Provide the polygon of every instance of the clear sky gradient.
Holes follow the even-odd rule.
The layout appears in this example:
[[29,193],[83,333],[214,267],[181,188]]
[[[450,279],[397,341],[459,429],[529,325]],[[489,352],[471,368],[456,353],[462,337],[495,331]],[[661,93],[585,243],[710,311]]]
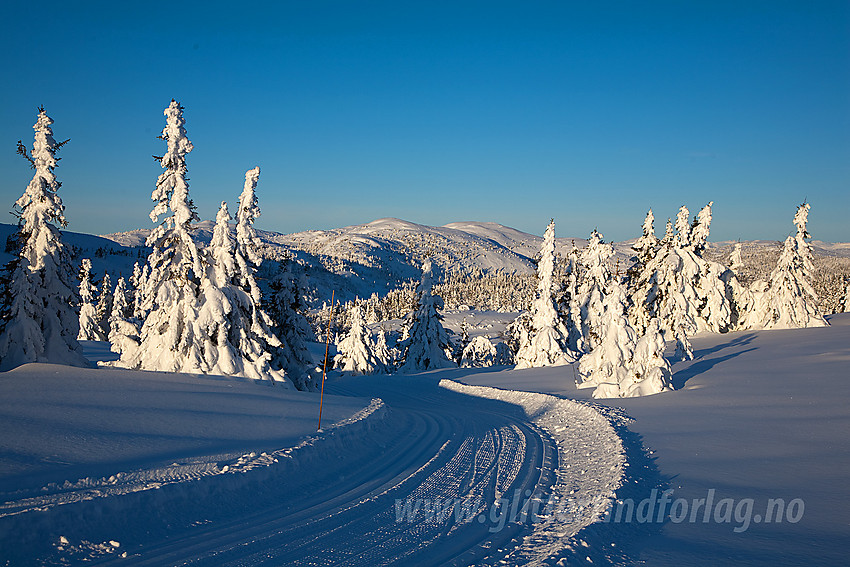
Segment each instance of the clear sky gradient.
[[596,226],[610,241],[636,237],[647,209],[654,208],[657,233],[683,203],[695,214],[708,200],[715,200],[711,239],[782,239],[791,232],[795,207],[806,198],[812,205],[809,228],[815,239],[850,242],[850,1],[589,2],[585,1],[349,1],[301,0],[259,4],[249,2],[149,3],[7,2],[0,15],[3,86],[0,97],[0,210],[10,210],[33,174],[14,150],[19,138],[30,146],[38,105],[45,105],[58,139],[70,138],[58,170],[70,230],[99,234],[150,226],[151,192],[161,168],[149,156],[162,154],[163,110],[174,97],[186,107],[187,131],[196,149],[188,156],[190,191],[203,219],[213,219],[222,199],[234,210],[246,169],[261,166],[259,228],[287,232],[358,224],[389,216],[432,225],[467,220],[494,221],[539,235],[553,216],[560,236],[586,237]]

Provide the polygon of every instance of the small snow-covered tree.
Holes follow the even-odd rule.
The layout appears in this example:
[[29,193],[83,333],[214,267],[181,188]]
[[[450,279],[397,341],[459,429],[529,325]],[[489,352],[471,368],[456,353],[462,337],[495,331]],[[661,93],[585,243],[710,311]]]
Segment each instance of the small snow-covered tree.
[[754,294],[756,298],[747,319],[747,326],[752,328],[779,329],[828,326],[827,322],[818,310],[816,293],[811,285],[812,255],[807,228],[807,218],[810,204],[804,203],[798,207],[794,220],[797,230],[796,236],[787,236],[776,267],[771,274],[769,283],[766,291]]
[[121,354],[135,350],[139,344],[139,323],[133,316],[132,291],[128,289],[124,277],[119,277],[113,294],[112,311],[110,315],[110,331],[108,337],[112,351]]
[[663,356],[665,345],[662,333],[655,319],[651,321],[644,336],[639,338],[626,316],[627,300],[622,285],[614,279],[604,299],[604,311],[600,328],[600,341],[592,351],[579,360],[577,387],[581,388],[594,387],[593,398],[632,397],[657,393],[672,388],[670,365]]
[[846,313],[850,312],[850,279],[846,283],[844,293],[842,307],[842,312]]
[[196,336],[196,325],[191,324],[197,320],[201,279],[205,277],[208,261],[193,239],[191,223],[198,220],[194,205],[189,196],[189,187],[187,178],[186,155],[194,149],[186,134],[183,107],[173,100],[165,111],[166,121],[161,137],[167,144],[166,154],[157,160],[165,170],[159,177],[151,199],[156,203],[150,215],[152,221],[157,222],[160,216],[166,215],[162,221],[149,235],[146,244],[152,249],[148,259],[148,273],[140,286],[141,312],[146,314],[140,336],[141,346],[132,352],[122,353],[119,365],[130,368],[175,372],[204,373],[204,338]]
[[531,331],[527,336],[526,341],[520,345],[516,355],[517,369],[535,367],[564,365],[575,361],[576,356],[569,348],[569,331],[559,315],[555,300],[554,266],[555,262],[555,225],[552,219],[545,231],[537,268],[538,278],[538,290],[536,298],[531,307]]
[[460,366],[465,367],[474,367],[479,368],[492,366],[497,363],[499,356],[496,348],[488,338],[483,336],[476,336],[469,341],[462,353]]
[[24,193],[15,203],[15,213],[18,217],[18,229],[15,240],[21,248],[6,267],[0,287],[0,370],[7,370],[29,362],[46,362],[84,367],[88,366],[77,339],[79,332],[78,300],[69,251],[62,241],[59,227],[65,228],[64,206],[58,192],[61,184],[55,177],[54,170],[59,160],[56,154],[65,142],[57,143],[53,137],[52,127],[53,121],[40,107],[36,124],[33,148],[30,154],[22,142],[18,142],[18,151],[31,165],[35,173]]
[[447,334],[441,323],[442,317],[438,311],[444,305],[440,296],[432,295],[432,266],[430,258],[424,261],[422,277],[417,292],[417,304],[415,310],[408,315],[408,336],[403,345],[404,354],[402,363],[399,368],[400,373],[409,373],[456,366],[449,356],[451,349]]
[[742,244],[738,241],[734,246],[729,258],[729,267],[735,274],[739,273],[744,264],[742,257]]
[[[618,389],[616,393],[618,397],[630,397],[650,395],[673,389],[672,380],[672,371],[669,362],[664,358],[665,344],[664,337],[657,320],[652,319],[646,329],[646,333],[637,341],[630,365],[630,374],[628,380],[618,385]],[[603,390],[598,393],[593,396],[599,398],[608,393]]]
[[637,334],[626,318],[626,296],[619,283],[612,280],[608,291],[604,296],[597,328],[595,332],[597,340],[592,350],[579,360],[577,388],[597,387],[605,383],[616,389],[629,378],[629,367],[637,341]]
[[82,260],[79,275],[80,283],[79,287],[80,303],[79,325],[80,329],[77,338],[78,340],[101,341],[106,340],[106,336],[103,335],[98,316],[97,309],[95,305],[95,294],[96,288],[93,283],[93,278],[91,273],[92,265],[91,260],[87,258]]
[[380,328],[375,338],[375,343],[373,353],[376,359],[381,366],[387,373],[391,373],[394,368],[397,356],[394,349],[389,349],[387,342],[386,333],[384,329]]
[[342,340],[337,343],[337,354],[334,359],[335,367],[345,373],[356,375],[365,375],[385,372],[386,368],[374,353],[375,347],[369,330],[364,324],[361,304],[357,303],[350,309],[351,328]]

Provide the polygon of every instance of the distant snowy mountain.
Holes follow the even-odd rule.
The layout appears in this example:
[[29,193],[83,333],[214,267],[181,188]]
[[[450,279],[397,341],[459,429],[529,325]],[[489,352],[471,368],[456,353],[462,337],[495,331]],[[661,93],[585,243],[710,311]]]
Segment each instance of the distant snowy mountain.
[[[264,256],[275,261],[290,255],[304,266],[311,285],[314,303],[329,300],[332,289],[342,301],[368,296],[375,292],[382,295],[403,281],[418,279],[423,259],[431,257],[438,277],[454,271],[479,269],[486,273],[501,271],[511,273],[530,274],[535,271],[534,259],[542,244],[542,237],[490,222],[465,221],[434,227],[392,218],[383,218],[368,223],[329,230],[315,230],[289,234],[267,231],[257,231],[264,245]],[[138,229],[99,236],[65,232],[66,242],[77,248],[77,258],[88,257],[92,259],[96,276],[106,270],[113,274],[128,274],[136,260],[146,258],[143,246],[151,229]],[[830,243],[812,241],[815,255],[850,259],[850,243]],[[781,244],[778,240],[743,241],[744,248],[759,256],[764,251],[772,264]],[[632,254],[631,245],[635,240],[614,243],[615,255],[610,259],[612,269],[625,269]],[[556,250],[561,257],[567,256],[574,245],[581,250],[587,243],[585,238],[567,236],[556,239]],[[214,222],[202,221],[196,225],[195,235],[202,244],[210,241]],[[710,252],[724,260],[735,241],[709,243]],[[15,229],[14,225],[0,225],[2,243]],[[267,263],[261,271],[260,277],[272,277],[275,263]],[[12,257],[0,251],[0,261],[6,262]]]

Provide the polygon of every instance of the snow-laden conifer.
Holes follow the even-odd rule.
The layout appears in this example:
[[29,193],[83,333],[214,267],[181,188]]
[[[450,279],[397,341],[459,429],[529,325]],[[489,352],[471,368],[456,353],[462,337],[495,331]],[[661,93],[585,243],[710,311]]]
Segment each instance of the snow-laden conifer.
[[576,358],[575,354],[569,350],[569,331],[559,315],[555,300],[554,266],[555,262],[555,225],[552,219],[545,231],[537,268],[538,282],[537,296],[531,307],[531,330],[524,343],[520,344],[516,357],[518,369],[524,368],[561,365],[572,363]]
[[252,274],[243,272],[249,265],[246,259],[240,262],[236,243],[231,235],[229,222],[230,217],[226,203],[222,202],[217,217],[212,239],[208,251],[210,262],[208,271],[201,284],[201,298],[196,321],[192,322],[196,329],[194,334],[203,344],[203,371],[208,373],[239,376],[260,380],[285,382],[285,373],[271,369],[272,349],[280,346],[280,342],[270,331],[268,318],[250,293],[256,286]]
[[[96,318],[100,331],[100,335],[104,337],[108,337],[110,330],[110,321],[113,305],[113,292],[110,275],[105,272],[101,281],[98,300],[96,304]],[[106,339],[97,339],[101,341]]]
[[816,293],[811,285],[812,259],[811,247],[808,241],[807,220],[810,204],[804,203],[798,207],[794,220],[797,230],[796,236],[787,236],[776,267],[771,274],[766,291],[754,293],[755,299],[747,320],[747,326],[752,328],[779,329],[827,326],[827,322],[818,310]]
[[364,323],[361,304],[357,303],[350,310],[351,328],[342,340],[337,343],[337,354],[334,359],[335,367],[345,373],[356,375],[363,375],[387,372],[386,368],[374,353],[375,347],[369,330]]
[[672,223],[668,220],[665,237],[661,239],[656,254],[629,283],[634,306],[630,312],[630,320],[640,334],[644,332],[652,319],[657,319],[668,340],[676,340],[679,355],[685,358],[693,357],[688,337],[700,330],[724,332],[733,326],[733,274],[725,267],[702,257],[710,230],[711,201],[699,213],[691,225],[688,221],[688,208],[682,205],[677,216],[675,235],[672,230]]
[[642,235],[635,242],[632,247],[636,255],[636,261],[640,267],[645,265],[654,255],[660,240],[656,237],[654,229],[654,215],[651,207],[648,211],[642,226]]
[[483,336],[476,336],[469,341],[462,352],[460,366],[465,367],[472,367],[479,368],[492,366],[497,363],[499,355],[496,348],[488,338]]
[[669,363],[663,357],[664,339],[655,319],[651,321],[644,336],[640,338],[626,317],[627,301],[624,289],[618,281],[612,280],[604,299],[604,309],[599,328],[599,342],[591,352],[582,357],[579,361],[577,387],[581,388],[594,387],[593,398],[631,397],[658,393],[671,387],[671,375]]
[[694,221],[691,229],[690,240],[690,246],[697,254],[701,254],[705,248],[710,230],[710,225],[712,218],[712,214],[711,209],[714,201],[711,201],[701,209]]
[[88,366],[77,340],[79,332],[79,316],[76,310],[79,301],[69,251],[62,241],[59,227],[65,228],[64,207],[58,193],[61,184],[53,173],[59,159],[55,154],[65,142],[57,143],[53,137],[51,118],[40,108],[36,124],[33,147],[30,154],[22,142],[18,142],[18,152],[35,168],[35,173],[22,196],[15,203],[15,212],[19,219],[15,240],[21,248],[6,267],[0,291],[0,370],[7,370],[29,362],[46,362],[84,367]]
[[167,144],[167,152],[158,160],[165,171],[159,177],[151,199],[156,203],[150,215],[152,221],[157,222],[161,216],[166,215],[148,237],[146,243],[151,249],[147,264],[149,271],[140,287],[141,305],[137,308],[146,315],[141,330],[140,347],[133,352],[122,354],[119,364],[124,367],[172,372],[204,373],[205,369],[204,356],[204,338],[196,335],[197,326],[192,324],[198,317],[200,287],[209,263],[193,239],[191,222],[199,220],[190,197],[185,156],[194,148],[186,135],[183,107],[173,100],[165,111],[166,121],[161,137]]
[[304,314],[307,308],[302,292],[306,284],[302,283],[303,275],[297,272],[295,261],[289,256],[280,261],[277,273],[269,285],[271,292],[264,305],[264,309],[272,321],[272,330],[281,342],[280,346],[273,350],[272,366],[276,368],[283,368],[299,390],[313,390],[316,386],[316,379],[311,373],[314,361],[305,343],[314,338],[313,331]]
[[408,336],[403,345],[404,352],[403,361],[398,371],[402,373],[410,373],[433,369],[446,368],[455,366],[454,362],[448,356],[451,350],[447,334],[441,323],[442,317],[437,311],[443,307],[443,302],[440,297],[432,294],[432,265],[430,259],[426,259],[422,267],[423,272],[417,292],[417,302],[415,310],[408,315]]
[[90,259],[86,258],[81,261],[81,267],[79,273],[80,282],[79,287],[80,304],[78,340],[99,341],[103,341],[107,338],[103,333],[100,325],[96,306],[95,293],[97,290],[93,283],[93,277],[91,272],[92,264]]
[[732,271],[737,275],[743,267],[744,263],[742,257],[742,244],[738,241],[734,246],[729,258],[729,266]]
[[139,321],[133,318],[132,291],[128,289],[124,278],[119,276],[113,295],[112,309],[109,320],[110,328],[108,339],[111,344],[111,350],[119,354],[129,353],[138,348],[139,344]]
[[394,349],[389,348],[387,341],[386,332],[383,328],[380,328],[376,334],[373,354],[375,358],[381,366],[385,369],[387,373],[391,373],[394,369],[397,356]]
[[608,261],[613,255],[613,249],[612,245],[603,241],[603,235],[594,229],[589,239],[587,247],[580,253],[580,261],[582,266],[581,279],[578,287],[576,304],[580,318],[580,333],[583,352],[588,352],[595,348],[601,341],[601,330],[605,296],[611,277]]

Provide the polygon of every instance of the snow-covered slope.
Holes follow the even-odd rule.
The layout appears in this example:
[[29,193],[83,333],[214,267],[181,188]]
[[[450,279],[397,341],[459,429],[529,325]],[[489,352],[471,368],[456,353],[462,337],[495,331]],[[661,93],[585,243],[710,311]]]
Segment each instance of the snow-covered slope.
[[[590,542],[585,554],[597,564],[611,546],[636,548],[635,560],[652,566],[709,566],[840,565],[845,564],[850,535],[847,513],[850,508],[850,494],[845,483],[850,461],[850,313],[829,316],[830,327],[698,335],[692,339],[696,359],[673,364],[675,391],[648,397],[600,401],[608,406],[623,408],[634,421],[627,426],[641,438],[660,474],[650,520],[646,521],[647,504],[643,515],[607,524],[605,537]],[[465,383],[548,393],[570,399],[587,399],[590,393],[575,388],[570,367],[470,374],[457,380]],[[666,513],[658,520],[662,490],[672,490],[666,504]],[[633,529],[655,527],[639,540],[632,539]],[[647,490],[632,502],[635,507],[653,496]],[[678,499],[676,522],[668,517]],[[714,500],[706,513],[707,499]]]

